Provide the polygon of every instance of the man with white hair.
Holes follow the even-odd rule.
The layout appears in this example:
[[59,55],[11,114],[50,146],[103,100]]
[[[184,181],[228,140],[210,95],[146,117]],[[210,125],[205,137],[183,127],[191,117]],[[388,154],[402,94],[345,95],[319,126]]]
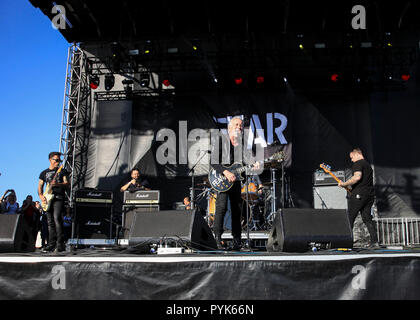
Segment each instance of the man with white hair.
[[[233,242],[232,250],[240,250],[241,246],[241,234],[242,230],[241,223],[241,182],[237,178],[234,173],[226,168],[236,162],[243,162],[244,155],[242,142],[243,130],[243,120],[239,117],[233,117],[228,124],[228,143],[222,144],[222,148],[226,153],[220,152],[220,143],[212,143],[212,156],[211,167],[219,174],[223,174],[228,181],[234,184],[228,191],[218,193],[216,201],[215,218],[213,228],[218,249],[223,249],[221,238],[223,231],[224,218],[227,210],[227,203],[229,198],[231,206],[231,219]],[[260,165],[255,165],[253,168],[258,169]],[[222,156],[230,155],[227,159]],[[225,150],[228,145],[229,150]]]

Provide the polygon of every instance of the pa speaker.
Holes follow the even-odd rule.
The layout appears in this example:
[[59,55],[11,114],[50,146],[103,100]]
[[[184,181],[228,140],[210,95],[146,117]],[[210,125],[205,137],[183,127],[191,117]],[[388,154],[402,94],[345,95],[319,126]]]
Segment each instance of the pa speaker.
[[216,242],[211,230],[201,214],[198,210],[167,210],[165,211],[149,211],[151,212],[136,211],[129,232],[129,246],[134,246],[144,244],[158,244],[162,240],[168,239],[178,241],[186,241],[190,247],[200,250],[217,250]]
[[12,214],[8,215],[4,214],[0,214],[0,252],[4,253],[19,252],[31,252],[35,251],[35,240],[33,237],[32,232],[30,228],[24,218],[22,214]]
[[308,251],[311,245],[319,244],[323,247],[328,248],[353,248],[353,238],[346,210],[338,209],[320,210],[322,209],[284,209],[278,211],[268,238],[267,245],[267,251],[300,252]]

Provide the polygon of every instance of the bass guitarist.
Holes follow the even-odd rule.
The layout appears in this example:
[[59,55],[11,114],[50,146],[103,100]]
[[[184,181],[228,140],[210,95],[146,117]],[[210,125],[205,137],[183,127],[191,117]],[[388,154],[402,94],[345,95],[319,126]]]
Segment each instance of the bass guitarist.
[[52,191],[53,197],[46,213],[47,215],[49,236],[48,245],[43,250],[43,252],[50,252],[56,249],[58,253],[65,250],[63,228],[63,214],[65,194],[65,188],[69,185],[68,178],[68,174],[65,169],[59,170],[61,153],[57,152],[51,152],[49,155],[50,166],[39,174],[38,193],[43,205],[46,205],[47,199],[44,193],[44,185],[48,183]]
[[[243,153],[242,145],[243,125],[242,119],[238,117],[233,117],[228,124],[228,137],[229,143],[222,143],[222,149],[228,145],[230,150],[224,150],[225,152],[219,148],[220,143],[212,143],[211,167],[219,174],[223,174],[229,182],[233,182],[233,186],[226,192],[219,192],[216,199],[215,218],[213,228],[218,249],[222,251],[223,247],[221,237],[223,233],[223,227],[224,219],[227,209],[228,197],[231,204],[231,219],[233,242],[232,249],[236,251],[241,250],[241,234],[242,230],[241,225],[241,210],[240,206],[241,200],[241,183],[236,178],[235,174],[228,170],[223,165],[228,166],[233,164],[238,159],[242,159]],[[229,158],[225,160],[223,156],[229,153]],[[259,169],[259,163],[254,168]]]

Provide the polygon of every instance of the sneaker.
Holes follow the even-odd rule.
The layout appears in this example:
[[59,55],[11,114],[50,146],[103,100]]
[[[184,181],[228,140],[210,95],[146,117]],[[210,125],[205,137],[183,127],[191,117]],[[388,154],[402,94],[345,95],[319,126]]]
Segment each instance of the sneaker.
[[61,244],[57,246],[57,252],[62,252],[66,250],[66,248],[64,244]]
[[48,245],[42,249],[41,252],[44,253],[53,252],[55,250],[56,246],[54,245]]
[[241,241],[241,239],[237,239],[235,238],[233,239],[232,250],[235,251],[240,251],[242,246]]
[[220,236],[216,236],[215,238],[218,251],[219,250],[224,250],[223,244],[221,240],[221,237]]

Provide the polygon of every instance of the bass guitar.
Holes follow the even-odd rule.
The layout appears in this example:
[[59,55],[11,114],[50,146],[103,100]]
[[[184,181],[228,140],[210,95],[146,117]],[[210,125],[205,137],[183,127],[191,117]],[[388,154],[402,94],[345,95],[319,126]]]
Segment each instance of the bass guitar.
[[[324,171],[325,172],[332,176],[334,180],[338,182],[338,183],[343,182],[331,171],[331,167],[330,166],[323,163],[319,165]],[[348,196],[351,195],[351,188],[349,187],[344,187],[344,189],[348,192]]]
[[[210,184],[213,189],[219,192],[225,192],[229,190],[233,186],[234,182],[231,182],[225,177],[223,173],[217,173],[215,169],[211,169],[208,175],[208,179]],[[244,180],[241,174],[247,170],[251,169],[254,164],[246,165],[245,166],[236,162],[229,166],[224,166],[222,171],[227,170],[231,172],[235,175],[236,179],[241,181]],[[268,158],[257,162],[261,164],[260,165],[266,162],[277,161],[279,162],[284,161],[284,152],[280,151],[275,153]]]
[[54,195],[52,192],[52,188],[51,184],[53,182],[55,182],[55,180],[59,172],[62,170],[63,166],[61,165],[58,169],[53,178],[51,182],[51,183],[48,183],[47,184],[44,192],[43,195],[46,199],[46,201],[41,203],[42,208],[45,212],[49,210],[51,205],[52,200],[54,199]]

